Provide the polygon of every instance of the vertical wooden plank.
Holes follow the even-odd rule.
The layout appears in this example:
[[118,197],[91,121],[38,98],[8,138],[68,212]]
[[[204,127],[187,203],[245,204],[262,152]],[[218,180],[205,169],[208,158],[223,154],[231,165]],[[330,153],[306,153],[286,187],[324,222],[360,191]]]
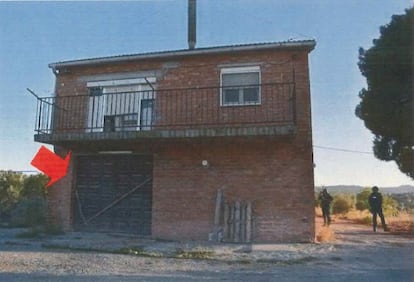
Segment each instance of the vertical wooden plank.
[[229,239],[229,204],[227,203],[224,204],[223,222],[223,236],[224,240],[228,241]]
[[234,234],[234,241],[236,242],[240,242],[240,203],[241,202],[237,201],[235,203],[235,212],[234,219],[235,217],[234,223],[235,221]]
[[241,242],[246,242],[246,203],[242,202],[240,206],[240,238]]
[[246,208],[246,242],[251,242],[252,238],[252,207],[251,202],[248,202]]
[[217,230],[220,224],[220,216],[222,204],[223,193],[221,189],[218,189],[217,192],[216,198],[216,202],[214,218],[214,224],[215,230]]
[[230,241],[234,241],[234,205],[230,205],[230,217],[229,224],[230,230],[229,235]]

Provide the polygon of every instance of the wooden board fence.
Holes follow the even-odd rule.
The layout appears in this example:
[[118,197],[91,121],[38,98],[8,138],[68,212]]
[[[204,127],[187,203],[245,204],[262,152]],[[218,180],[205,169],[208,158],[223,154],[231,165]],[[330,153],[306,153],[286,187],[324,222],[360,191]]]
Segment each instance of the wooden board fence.
[[209,241],[225,242],[246,243],[252,242],[252,206],[251,202],[245,202],[237,201],[230,203],[224,201],[223,190],[217,189],[216,202],[214,213],[214,228],[213,232],[209,233]]
[[252,226],[251,222],[252,218],[252,211],[251,202],[244,202],[236,201],[232,203],[224,203],[223,222],[223,241],[230,242],[242,243],[246,243],[251,242],[252,236]]

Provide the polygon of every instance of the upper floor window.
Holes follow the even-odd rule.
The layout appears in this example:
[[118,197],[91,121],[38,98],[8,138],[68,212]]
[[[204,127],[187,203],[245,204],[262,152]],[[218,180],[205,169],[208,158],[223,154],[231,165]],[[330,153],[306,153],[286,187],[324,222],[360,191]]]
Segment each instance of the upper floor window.
[[101,132],[148,130],[152,129],[154,114],[154,103],[156,96],[153,84],[157,81],[155,77],[149,77],[147,78],[135,78],[119,80],[111,80],[87,82],[87,85],[90,97],[88,103],[87,131],[92,132]]
[[220,104],[223,106],[250,105],[260,104],[261,99],[260,90],[260,66],[250,66],[252,67],[247,67],[225,68],[221,69],[221,91]]

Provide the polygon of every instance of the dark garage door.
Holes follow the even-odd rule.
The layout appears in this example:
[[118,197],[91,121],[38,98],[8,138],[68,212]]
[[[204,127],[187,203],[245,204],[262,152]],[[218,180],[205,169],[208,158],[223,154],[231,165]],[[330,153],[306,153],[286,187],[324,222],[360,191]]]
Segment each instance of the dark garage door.
[[134,155],[95,155],[93,156],[78,156],[76,170],[76,184],[74,196],[74,225],[76,230],[111,232],[122,232],[133,233],[141,235],[151,235],[152,185],[152,156]]

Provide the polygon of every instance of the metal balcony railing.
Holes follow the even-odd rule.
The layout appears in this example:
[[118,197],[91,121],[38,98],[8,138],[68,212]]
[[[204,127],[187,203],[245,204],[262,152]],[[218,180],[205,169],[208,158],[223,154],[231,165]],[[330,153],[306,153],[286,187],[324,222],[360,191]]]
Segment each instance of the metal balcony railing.
[[36,134],[48,134],[74,132],[79,133],[102,132],[189,129],[212,128],[277,125],[295,125],[295,83],[272,83],[268,84],[235,86],[223,88],[219,87],[211,87],[180,89],[159,89],[152,91],[148,91],[113,93],[105,93],[101,91],[92,91],[87,95],[80,95],[39,98],[37,105],[36,124],[35,128]]

